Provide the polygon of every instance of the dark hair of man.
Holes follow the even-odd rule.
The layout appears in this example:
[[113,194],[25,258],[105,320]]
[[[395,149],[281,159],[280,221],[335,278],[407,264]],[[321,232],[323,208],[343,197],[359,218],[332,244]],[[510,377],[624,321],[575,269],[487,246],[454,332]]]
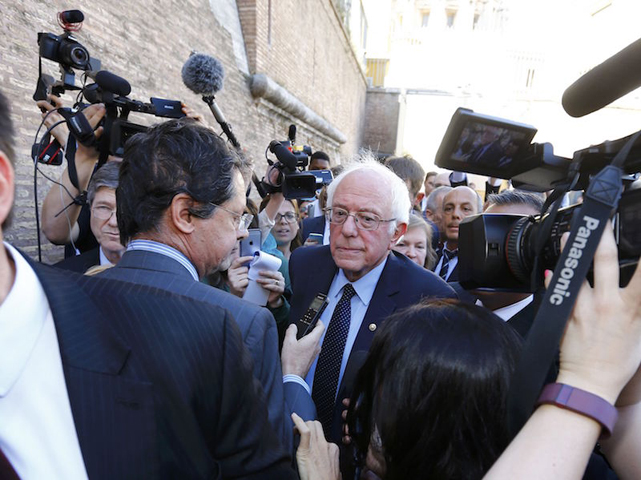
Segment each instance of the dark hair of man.
[[510,378],[519,355],[521,342],[517,333],[487,309],[453,300],[435,300],[410,307],[390,316],[376,333],[365,363],[358,373],[348,415],[349,428],[361,458],[365,457],[375,425],[380,435],[382,455],[386,463],[385,480],[417,478],[442,479],[479,479],[487,471],[509,443],[506,421],[506,401]]
[[97,191],[101,188],[106,187],[115,190],[118,186],[120,162],[111,161],[106,163],[94,173],[89,184],[87,192],[87,200],[90,206],[92,205]]
[[424,181],[427,181],[429,177],[436,176],[438,175],[438,173],[434,171],[431,171],[426,173]]
[[[10,106],[7,98],[0,90],[0,150],[5,154],[12,166],[14,166],[14,132],[10,114]],[[9,214],[2,224],[2,230],[5,231],[9,228],[12,218],[12,209]]]
[[487,197],[487,206],[496,205],[528,205],[540,212],[544,204],[544,200],[539,195],[527,192],[515,190],[505,190],[498,194],[492,194]]
[[425,176],[424,170],[418,162],[410,156],[405,156],[401,157],[388,157],[385,161],[385,165],[389,168],[406,183],[409,182],[412,199],[414,199],[423,185]]
[[211,130],[191,119],[183,118],[155,125],[147,131],[135,135],[127,141],[120,170],[119,183],[116,191],[118,224],[122,243],[126,244],[138,234],[158,230],[164,213],[178,193],[186,193],[195,201],[188,211],[198,218],[210,218],[216,208],[213,204],[221,205],[234,195],[233,174],[240,169],[238,155],[228,148],[223,140]]
[[316,151],[311,155],[310,160],[310,162],[315,159],[324,160],[331,163],[329,156],[324,152],[322,151]]

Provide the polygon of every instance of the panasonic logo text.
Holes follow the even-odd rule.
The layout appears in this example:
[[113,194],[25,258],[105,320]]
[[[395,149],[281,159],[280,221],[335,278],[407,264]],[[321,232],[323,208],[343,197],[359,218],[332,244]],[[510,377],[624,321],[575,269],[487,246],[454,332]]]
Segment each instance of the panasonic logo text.
[[552,286],[553,292],[549,300],[553,305],[561,305],[566,297],[570,296],[568,289],[584,250],[588,239],[593,231],[596,230],[600,222],[592,217],[586,215],[582,218],[584,224],[579,227],[577,234],[572,244],[564,248],[569,248],[568,255],[565,261],[559,277]]

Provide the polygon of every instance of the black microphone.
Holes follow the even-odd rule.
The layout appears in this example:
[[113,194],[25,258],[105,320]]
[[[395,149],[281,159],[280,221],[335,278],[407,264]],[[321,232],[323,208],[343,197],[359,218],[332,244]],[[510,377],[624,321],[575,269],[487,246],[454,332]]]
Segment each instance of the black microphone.
[[292,124],[291,124],[288,131],[288,138],[292,145],[296,144],[295,143],[296,137],[296,125]]
[[641,86],[641,39],[639,39],[585,74],[565,90],[562,99],[563,108],[568,114],[574,117],[581,117],[604,107],[635,89]]
[[104,91],[110,92],[116,95],[123,96],[128,96],[131,92],[131,87],[128,81],[106,70],[102,70],[95,74],[95,83]]
[[79,10],[66,10],[68,11],[63,11],[59,13],[59,18],[62,23],[69,24],[80,23],[84,21],[84,14]]
[[193,52],[183,66],[181,73],[184,85],[195,93],[202,96],[203,101],[208,104],[215,118],[232,144],[239,149],[240,144],[233,133],[230,126],[226,121],[222,112],[215,102],[215,94],[222,89],[224,77],[224,69],[221,63],[216,58],[206,55]]

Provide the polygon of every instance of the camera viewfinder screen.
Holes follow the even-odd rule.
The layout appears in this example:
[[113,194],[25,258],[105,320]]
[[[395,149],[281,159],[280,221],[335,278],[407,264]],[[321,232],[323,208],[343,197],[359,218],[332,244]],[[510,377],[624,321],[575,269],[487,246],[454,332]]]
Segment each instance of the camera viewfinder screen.
[[507,170],[511,168],[513,161],[518,155],[529,143],[531,134],[480,122],[469,122],[463,129],[455,147],[451,159],[456,161],[463,162],[470,166],[475,165],[482,168]]

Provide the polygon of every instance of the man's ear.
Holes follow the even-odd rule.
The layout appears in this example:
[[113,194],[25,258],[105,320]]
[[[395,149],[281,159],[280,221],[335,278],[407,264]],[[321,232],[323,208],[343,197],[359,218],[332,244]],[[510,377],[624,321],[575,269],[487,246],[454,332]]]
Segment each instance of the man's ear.
[[408,224],[406,223],[401,223],[396,226],[396,227],[391,240],[390,242],[389,249],[391,249],[395,246],[397,242],[407,231]]
[[189,209],[193,206],[194,202],[190,196],[184,193],[180,193],[174,196],[167,212],[171,225],[172,229],[185,234],[190,234],[194,231],[195,227],[194,221],[195,217],[190,213]]
[[10,161],[4,152],[0,150],[0,224],[6,220],[13,206],[15,190],[14,177],[14,170]]

